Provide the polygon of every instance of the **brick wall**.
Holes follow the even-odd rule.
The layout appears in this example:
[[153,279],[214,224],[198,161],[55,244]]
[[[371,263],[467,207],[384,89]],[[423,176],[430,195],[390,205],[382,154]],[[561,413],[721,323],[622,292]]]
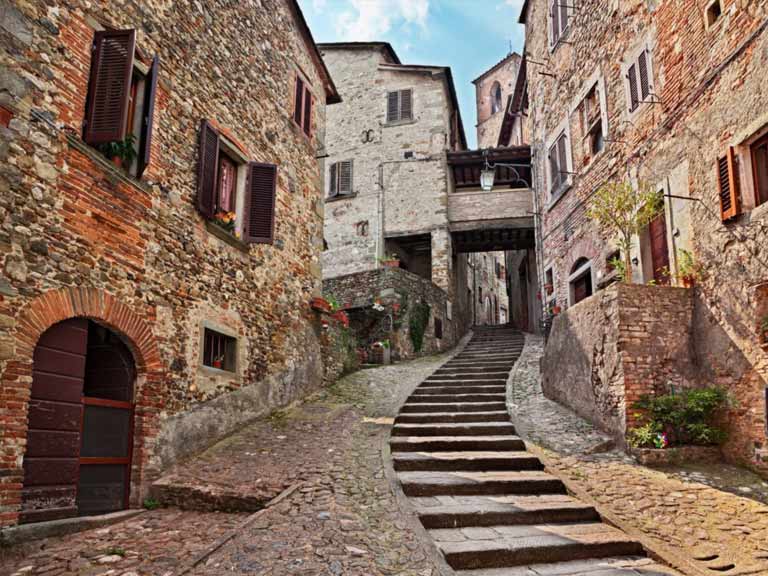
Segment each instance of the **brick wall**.
[[[306,76],[316,97],[314,124],[318,135],[325,129],[325,80],[288,1],[177,3],[170,7],[158,2],[125,0],[98,4],[78,1],[56,4],[38,1],[1,4],[4,20],[0,35],[0,105],[12,114],[7,126],[0,127],[0,309],[0,525],[13,524],[18,516],[34,342],[49,325],[73,315],[86,315],[113,328],[126,339],[138,362],[132,506],[141,501],[143,487],[159,470],[276,405],[287,403],[322,384],[322,365],[317,320],[307,306],[311,296],[320,292],[320,254],[322,247],[322,192],[317,159],[318,139],[307,139],[292,120],[294,80],[298,69]],[[150,163],[141,181],[127,174],[80,140],[94,31],[104,27],[136,29],[140,59],[159,55],[160,66]],[[274,244],[245,245],[211,233],[195,207],[199,125],[202,118],[212,119],[251,160],[278,164]],[[200,359],[201,327],[214,324],[239,337],[238,368],[231,374],[204,368]],[[139,361],[151,350],[152,365]]]
[[[492,68],[474,81],[476,92],[477,122],[477,142],[480,149],[497,147],[502,122],[508,99],[513,93],[521,59],[520,55],[516,53],[511,53]],[[501,87],[501,108],[494,114],[492,106],[493,102],[492,89],[497,81]]]

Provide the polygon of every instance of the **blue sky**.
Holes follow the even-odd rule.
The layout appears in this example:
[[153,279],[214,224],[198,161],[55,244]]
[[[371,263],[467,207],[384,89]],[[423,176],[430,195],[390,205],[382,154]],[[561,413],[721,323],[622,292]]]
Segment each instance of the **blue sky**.
[[359,41],[387,41],[391,43],[403,63],[451,66],[459,98],[464,125],[470,147],[476,147],[476,129],[475,91],[472,80],[506,56],[510,48],[521,53],[523,40],[523,27],[517,23],[522,0],[298,0],[317,42]]

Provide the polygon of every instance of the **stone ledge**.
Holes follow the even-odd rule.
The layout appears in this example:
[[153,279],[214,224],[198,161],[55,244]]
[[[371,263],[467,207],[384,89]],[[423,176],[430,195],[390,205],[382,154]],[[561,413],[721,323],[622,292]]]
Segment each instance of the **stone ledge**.
[[722,457],[720,446],[681,446],[663,449],[631,448],[630,453],[635,459],[639,463],[645,466],[661,466],[675,464],[700,463],[712,463],[721,461]]
[[216,224],[208,220],[205,220],[205,224],[207,231],[222,241],[247,254],[249,253],[250,245],[232,235]]
[[82,531],[112,525],[144,513],[144,509],[130,509],[96,516],[85,516],[33,523],[3,528],[0,532],[0,546],[11,546],[35,540],[53,537],[57,537]]

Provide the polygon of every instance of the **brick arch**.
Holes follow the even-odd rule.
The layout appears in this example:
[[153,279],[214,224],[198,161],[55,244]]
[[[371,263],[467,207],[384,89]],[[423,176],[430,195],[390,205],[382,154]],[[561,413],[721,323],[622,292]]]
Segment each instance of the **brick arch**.
[[0,527],[17,524],[21,505],[21,489],[23,482],[23,457],[26,444],[28,403],[31,391],[34,350],[41,335],[53,325],[75,317],[86,317],[102,324],[120,335],[133,353],[137,375],[135,404],[134,447],[131,471],[131,505],[139,504],[147,479],[147,464],[157,431],[158,403],[156,396],[162,390],[163,368],[157,343],[151,331],[151,314],[141,315],[106,292],[93,288],[66,288],[47,292],[34,299],[21,310],[16,322],[14,359],[8,362],[0,378],[0,414],[5,411],[0,428]]

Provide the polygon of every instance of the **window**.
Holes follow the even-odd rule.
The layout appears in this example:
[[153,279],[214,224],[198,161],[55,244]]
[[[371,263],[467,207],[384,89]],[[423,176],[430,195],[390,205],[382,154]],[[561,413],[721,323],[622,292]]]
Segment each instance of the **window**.
[[502,92],[501,87],[498,81],[493,84],[491,91],[492,107],[492,114],[495,114],[501,110],[502,104]]
[[755,205],[758,206],[764,203],[768,202],[768,133],[751,145],[750,149],[754,176]]
[[596,85],[594,85],[582,102],[580,113],[582,132],[584,136],[585,146],[586,151],[593,157],[603,150],[605,144],[604,140],[602,112],[600,101],[600,95]]
[[569,10],[568,3],[573,0],[550,0],[550,15],[551,37],[551,46],[553,47],[557,45],[565,33],[569,24]]
[[413,115],[412,104],[412,89],[407,89],[387,93],[387,123],[390,123],[407,120],[412,120]]
[[230,372],[236,372],[237,341],[236,338],[221,333],[206,327],[204,328],[203,343],[203,365],[209,367],[224,370]]
[[653,86],[652,57],[649,49],[645,46],[635,59],[630,62],[625,75],[625,83],[626,87],[628,108],[630,113],[635,112],[639,107],[643,103],[650,100],[653,94]]
[[272,243],[274,235],[275,203],[277,176],[276,165],[249,161],[236,144],[226,137],[208,120],[201,121],[198,168],[197,208],[205,218],[225,231],[250,243]]
[[293,117],[294,121],[303,131],[308,137],[312,137],[312,114],[314,99],[306,81],[301,76],[297,74],[295,84],[294,107]]
[[730,147],[725,155],[717,160],[717,171],[718,191],[721,208],[721,219],[725,221],[733,218],[740,213],[740,185],[738,169],[736,162],[736,156],[734,148]]
[[723,13],[721,0],[713,0],[707,8],[705,13],[707,28],[708,28],[714,25],[719,19]]
[[561,191],[568,181],[569,170],[568,169],[568,160],[567,137],[564,131],[556,140],[549,150],[550,180],[550,191],[553,197]]
[[353,165],[353,160],[350,160],[337,162],[330,165],[329,197],[348,196],[353,193],[352,183]]
[[434,326],[435,338],[438,339],[442,339],[443,337],[443,323],[442,319],[435,317],[434,320]]
[[93,43],[91,68],[83,127],[83,138],[85,142],[95,147],[112,160],[118,158],[122,168],[132,175],[141,177],[150,160],[152,124],[159,66],[159,60],[157,56],[148,64],[136,57],[136,30],[106,30],[96,32]]
[[592,273],[590,260],[583,258],[579,258],[573,265],[571,274],[569,277],[569,288],[570,304],[574,305],[589,297],[593,294]]
[[545,271],[545,284],[544,288],[545,296],[545,300],[548,301],[553,298],[555,293],[554,286],[554,271],[551,267]]

